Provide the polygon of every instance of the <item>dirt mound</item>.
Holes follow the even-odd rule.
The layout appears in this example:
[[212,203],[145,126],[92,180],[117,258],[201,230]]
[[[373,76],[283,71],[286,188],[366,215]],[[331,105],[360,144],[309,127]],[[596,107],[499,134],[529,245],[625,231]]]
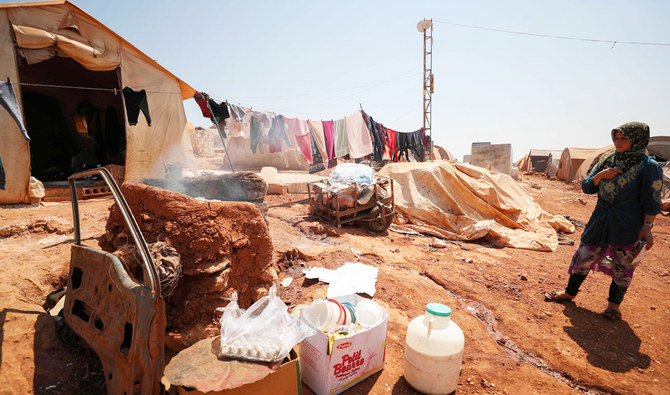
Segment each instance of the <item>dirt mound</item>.
[[11,237],[28,233],[39,233],[43,232],[61,234],[71,234],[73,231],[73,227],[70,222],[68,222],[60,218],[52,217],[48,217],[29,221],[31,222],[20,224],[16,224],[5,226],[0,226],[0,238],[4,238]]
[[[224,306],[229,302],[225,299],[237,291],[240,305],[244,309],[266,294],[269,287],[277,281],[277,270],[272,261],[272,245],[267,226],[257,206],[252,203],[240,202],[200,201],[181,194],[142,184],[123,183],[122,191],[148,244],[162,241],[175,248],[181,257],[183,274],[173,294],[166,299],[168,333],[172,341],[171,348],[181,348],[218,333],[220,314],[215,309]],[[111,207],[105,235],[100,240],[101,248],[111,252],[117,250],[132,242],[125,228],[125,222],[115,204]]]

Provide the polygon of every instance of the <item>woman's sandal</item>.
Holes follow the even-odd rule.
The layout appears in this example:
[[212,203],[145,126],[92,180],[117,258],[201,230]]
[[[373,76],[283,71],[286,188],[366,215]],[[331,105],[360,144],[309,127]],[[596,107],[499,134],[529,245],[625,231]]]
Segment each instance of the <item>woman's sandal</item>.
[[611,309],[607,309],[602,313],[605,318],[606,318],[613,321],[620,320],[621,320],[622,316],[622,313],[618,310]]
[[570,301],[575,298],[573,297],[575,296],[571,296],[565,293],[564,292],[559,294],[558,292],[554,291],[550,292],[552,293],[546,292],[544,293],[544,297],[546,301],[549,301],[559,303]]

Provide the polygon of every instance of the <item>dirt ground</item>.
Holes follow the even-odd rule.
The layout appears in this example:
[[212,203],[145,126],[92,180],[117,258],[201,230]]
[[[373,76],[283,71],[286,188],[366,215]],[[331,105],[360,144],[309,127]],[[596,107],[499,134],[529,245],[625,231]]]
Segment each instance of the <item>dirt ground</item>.
[[[667,258],[670,245],[670,218],[659,216],[653,231],[656,243],[639,268],[622,306],[623,320],[614,323],[603,318],[610,278],[598,272],[590,275],[576,301],[560,304],[545,302],[541,292],[562,289],[567,281],[567,268],[584,226],[567,236],[575,245],[561,244],[554,253],[494,247],[484,242],[448,243],[444,249],[430,247],[432,236],[410,236],[390,231],[376,235],[360,227],[347,226],[330,232],[308,214],[307,195],[267,195],[269,227],[274,247],[274,258],[280,270],[279,279],[294,278],[290,286],[279,289],[281,298],[294,309],[326,294],[327,284],[305,279],[301,269],[311,266],[335,268],[347,262],[357,261],[380,268],[374,299],[390,312],[385,369],[345,392],[349,394],[414,393],[403,377],[404,336],[409,321],[422,313],[427,302],[441,302],[453,308],[452,318],[465,333],[465,353],[457,393],[488,394],[570,394],[574,393],[651,394],[666,393],[670,379],[670,303],[666,296],[670,287],[670,269]],[[41,306],[46,294],[65,284],[73,235],[69,202],[0,209],[0,394],[102,393],[105,386],[100,364],[91,352],[69,346],[56,337],[53,322]],[[586,223],[595,204],[595,196],[583,194],[577,186],[526,174],[521,181],[547,212],[566,216],[577,223]],[[86,244],[97,247],[95,238],[103,234],[111,199],[98,199],[81,202],[82,236]]]

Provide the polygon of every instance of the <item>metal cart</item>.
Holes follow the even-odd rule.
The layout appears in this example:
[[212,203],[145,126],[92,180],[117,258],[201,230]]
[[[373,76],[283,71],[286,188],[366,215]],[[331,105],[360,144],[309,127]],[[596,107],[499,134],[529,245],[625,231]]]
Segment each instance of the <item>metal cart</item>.
[[359,221],[367,224],[367,228],[373,232],[382,232],[388,228],[393,221],[394,211],[394,203],[393,180],[389,178],[378,176],[371,185],[358,185],[354,183],[348,186],[336,185],[329,185],[325,182],[318,182],[308,183],[309,202],[311,214],[332,225],[339,227],[343,224]]

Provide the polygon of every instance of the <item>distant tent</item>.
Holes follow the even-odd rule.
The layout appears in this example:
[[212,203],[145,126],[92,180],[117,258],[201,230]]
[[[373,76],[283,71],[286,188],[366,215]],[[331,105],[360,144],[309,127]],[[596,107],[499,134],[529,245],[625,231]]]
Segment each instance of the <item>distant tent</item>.
[[670,161],[670,136],[651,136],[647,149],[649,154],[655,156],[658,161],[661,162]]
[[663,171],[663,181],[662,200],[661,209],[664,211],[670,211],[670,160],[661,164]]
[[440,146],[436,145],[433,145],[433,160],[454,160],[454,158],[450,152],[444,148]]
[[[6,173],[6,190],[0,190],[0,204],[29,202],[29,180],[32,175],[43,181],[63,181],[74,171],[101,165],[125,165],[125,180],[164,177],[163,161],[188,161],[188,135],[184,133],[186,118],[182,101],[192,97],[195,90],[182,81],[114,32],[67,0],[0,4],[0,81],[11,81],[30,140],[24,137],[17,124],[5,109],[0,109],[0,154]],[[146,92],[145,101],[132,109],[146,105],[148,116],[140,114],[136,123],[131,121],[122,92],[123,87]]]
[[549,158],[550,154],[555,157],[560,157],[562,151],[558,150],[531,149],[527,155],[523,158],[517,162],[516,167],[518,167],[520,171],[524,171],[545,172],[550,163],[549,162]]
[[557,173],[558,178],[570,182],[574,180],[581,181],[588,175],[587,172],[594,160],[599,155],[613,148],[613,144],[605,147],[593,149],[579,148],[565,148],[562,153]]

